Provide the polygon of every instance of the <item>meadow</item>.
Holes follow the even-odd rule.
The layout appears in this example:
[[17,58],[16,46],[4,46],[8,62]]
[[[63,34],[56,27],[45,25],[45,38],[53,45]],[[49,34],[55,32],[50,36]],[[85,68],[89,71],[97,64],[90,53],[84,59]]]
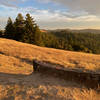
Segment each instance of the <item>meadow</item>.
[[43,47],[41,47],[29,44],[18,42],[14,40],[4,39],[5,38],[0,38],[0,100],[99,100],[100,98],[99,88],[98,86],[98,90],[92,89],[88,89],[80,84],[69,81],[66,81],[62,79],[51,77],[53,76],[49,76],[43,75],[39,73],[34,73],[32,74],[33,69],[32,68],[32,63],[33,59],[37,59],[43,61],[47,61],[53,63],[62,65],[67,68],[72,69],[84,71],[92,71],[98,73],[100,72],[100,55],[92,54],[77,52],[66,51],[62,50],[54,49]]

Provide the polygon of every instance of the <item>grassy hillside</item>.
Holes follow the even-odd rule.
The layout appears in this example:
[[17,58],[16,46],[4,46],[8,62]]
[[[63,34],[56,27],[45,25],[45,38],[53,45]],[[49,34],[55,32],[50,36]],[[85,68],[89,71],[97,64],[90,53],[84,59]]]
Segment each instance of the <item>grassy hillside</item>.
[[[70,68],[86,71],[86,70],[95,71],[99,72],[100,70],[100,55],[89,54],[85,53],[74,52],[61,50],[54,49],[48,48],[40,47],[33,45],[23,43],[14,41],[15,40],[10,40],[1,38],[0,41],[0,68],[2,68],[2,71],[6,69],[4,68],[9,69],[6,71],[11,72],[21,73],[25,74],[26,72],[27,74],[32,72],[32,61],[34,58],[36,59],[48,61],[52,63],[64,65],[65,67]],[[15,70],[15,72],[13,71],[11,70]]]
[[0,38],[0,100],[99,100],[100,94],[95,90],[90,89],[90,90],[87,89],[80,84],[73,83],[68,81],[65,81],[61,79],[50,77],[52,76],[47,76],[37,73],[31,74],[32,72],[32,61],[34,58],[36,59],[48,61],[52,63],[64,65],[67,68],[71,68],[85,71],[87,70],[99,72],[100,70],[100,55],[96,55],[83,53],[72,52],[68,51],[53,49],[48,48],[40,47],[33,45],[23,43],[14,41],[15,40],[11,40]]

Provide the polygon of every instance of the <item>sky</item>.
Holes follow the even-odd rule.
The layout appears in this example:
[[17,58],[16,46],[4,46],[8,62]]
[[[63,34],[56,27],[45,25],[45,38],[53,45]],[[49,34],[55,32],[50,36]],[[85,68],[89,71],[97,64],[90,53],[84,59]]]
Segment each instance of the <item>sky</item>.
[[0,0],[0,29],[3,29],[5,26],[7,22],[8,17],[10,17],[14,20],[16,17],[18,13],[22,13],[24,17],[28,13],[32,14],[31,15],[40,27],[42,29],[68,29],[66,28],[75,29],[100,29],[100,0]]

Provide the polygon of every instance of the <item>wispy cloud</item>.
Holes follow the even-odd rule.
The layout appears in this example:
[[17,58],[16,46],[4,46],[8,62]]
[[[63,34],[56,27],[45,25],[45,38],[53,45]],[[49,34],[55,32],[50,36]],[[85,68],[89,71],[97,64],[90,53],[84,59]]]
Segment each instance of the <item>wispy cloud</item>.
[[0,17],[0,29],[3,29],[4,28],[6,23],[7,23],[7,18],[5,17]]
[[0,0],[0,5],[6,6],[9,7],[18,7],[17,4],[20,3],[25,2],[25,0]]
[[[76,15],[72,13],[60,10],[53,10],[53,11],[46,9],[48,10],[42,10],[37,8],[29,7],[25,8],[27,7],[23,8],[9,8],[4,6],[5,8],[5,14],[6,12],[7,16],[10,16],[10,14],[12,18],[14,18],[18,15],[17,14],[21,12],[25,17],[26,12],[27,13],[30,13],[39,25],[41,29],[42,28],[52,29],[59,28],[70,28],[68,27],[76,28],[80,28],[87,27],[88,24],[88,28],[91,27],[91,23],[97,23],[95,22],[100,23],[100,18],[97,16],[93,15],[83,14],[83,13],[79,15],[80,14],[76,14]],[[0,24],[3,24],[3,27],[6,23],[7,19],[7,17],[3,19],[3,16],[0,20]],[[95,25],[97,24],[95,24],[94,27],[96,27]]]
[[[38,2],[40,2],[45,1],[43,2],[47,3],[51,2],[58,3],[65,6],[67,8],[65,9],[49,9],[51,8],[46,9],[42,9],[38,7],[33,7],[29,5],[28,6],[24,6],[20,7],[16,5],[23,2],[23,3],[27,1],[28,3],[28,0],[6,0],[0,0],[0,7],[4,10],[0,10],[0,13],[2,13],[2,15],[0,15],[0,24],[3,28],[6,25],[7,17],[11,17],[14,19],[17,15],[19,13],[21,13],[25,16],[26,13],[30,13],[42,29],[43,28],[53,29],[56,28],[70,28],[68,27],[75,28],[93,28],[91,27],[98,28],[100,25],[100,20],[99,13],[100,11],[97,9],[100,9],[97,3],[99,3],[100,1],[95,0],[96,3],[95,4],[93,0],[73,0],[75,1],[69,0],[43,0]],[[91,4],[89,4],[87,3],[91,1]],[[34,0],[29,0],[30,1],[32,2]],[[5,15],[6,17],[4,17]]]
[[[92,14],[100,15],[100,0],[42,0],[41,3],[42,1],[48,3],[48,2],[52,2],[57,3],[63,5],[68,8],[69,8],[70,11],[84,11],[89,13]],[[38,0],[39,2],[41,1],[39,0]]]

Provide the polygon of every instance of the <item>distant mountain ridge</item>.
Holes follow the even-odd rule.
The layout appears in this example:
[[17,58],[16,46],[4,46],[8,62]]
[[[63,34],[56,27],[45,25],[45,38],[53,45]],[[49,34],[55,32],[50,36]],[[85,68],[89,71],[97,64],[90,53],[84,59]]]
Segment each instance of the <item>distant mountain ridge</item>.
[[57,29],[53,30],[46,30],[49,31],[58,31],[56,32],[60,31],[64,31],[77,33],[93,33],[100,34],[100,29],[79,29],[81,30],[75,29]]
[[87,33],[95,33],[100,34],[100,30],[98,29],[83,29],[81,30],[73,30],[71,31],[76,32]]

